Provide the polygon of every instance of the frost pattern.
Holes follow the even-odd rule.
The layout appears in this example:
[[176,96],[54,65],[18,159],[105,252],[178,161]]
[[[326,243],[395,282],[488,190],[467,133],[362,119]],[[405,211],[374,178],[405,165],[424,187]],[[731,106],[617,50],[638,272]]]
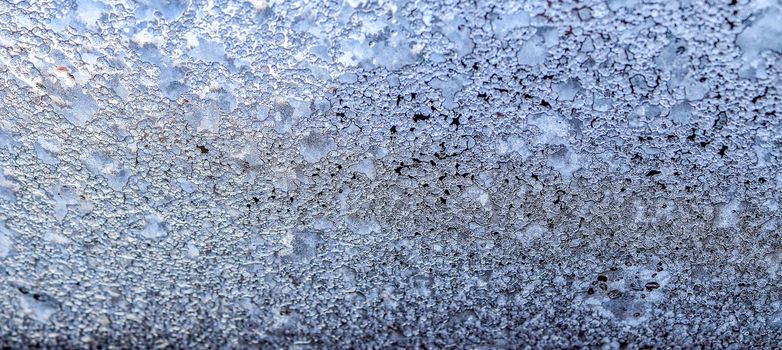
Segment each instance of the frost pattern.
[[0,2],[0,291],[0,346],[11,348],[513,348],[525,345],[538,348],[782,348],[782,265],[780,70],[782,7],[775,1],[501,1],[275,0],[23,1]]

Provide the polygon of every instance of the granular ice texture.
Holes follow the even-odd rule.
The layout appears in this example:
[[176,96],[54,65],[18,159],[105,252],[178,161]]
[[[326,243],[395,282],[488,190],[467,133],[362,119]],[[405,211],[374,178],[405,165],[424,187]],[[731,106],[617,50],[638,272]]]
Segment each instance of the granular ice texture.
[[782,4],[776,0],[430,1],[3,0],[0,9],[0,345],[13,348],[239,348],[244,349],[427,348],[775,348],[782,347],[782,73]]

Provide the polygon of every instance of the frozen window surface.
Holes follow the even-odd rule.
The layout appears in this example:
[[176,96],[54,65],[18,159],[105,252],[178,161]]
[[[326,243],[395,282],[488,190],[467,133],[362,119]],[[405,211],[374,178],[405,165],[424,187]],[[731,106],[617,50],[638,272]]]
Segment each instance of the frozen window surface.
[[782,73],[782,5],[774,1],[475,1],[83,0],[54,2],[14,0],[0,3],[0,291],[0,345],[5,347],[102,348],[513,348],[525,345],[542,348],[711,347],[782,348],[782,168]]

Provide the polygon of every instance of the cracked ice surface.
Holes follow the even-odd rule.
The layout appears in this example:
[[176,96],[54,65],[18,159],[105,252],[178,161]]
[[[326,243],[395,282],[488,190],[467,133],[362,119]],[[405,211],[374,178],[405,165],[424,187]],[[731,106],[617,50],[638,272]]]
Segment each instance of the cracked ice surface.
[[199,1],[11,0],[0,3],[0,296],[0,345],[11,347],[341,348],[692,347],[782,347],[782,168],[782,98],[782,4],[778,1],[472,1]]

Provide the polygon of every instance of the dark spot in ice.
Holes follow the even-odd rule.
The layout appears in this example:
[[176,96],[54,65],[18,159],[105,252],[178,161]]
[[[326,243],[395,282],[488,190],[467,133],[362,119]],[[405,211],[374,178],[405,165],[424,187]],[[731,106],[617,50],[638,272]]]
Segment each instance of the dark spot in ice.
[[652,291],[660,287],[659,283],[655,282],[649,282],[645,284],[645,289],[648,291]]
[[763,94],[757,96],[752,99],[751,101],[753,104],[757,104],[759,101],[759,100],[763,98],[767,95],[768,91],[768,87],[767,86],[764,90]]
[[416,113],[413,117],[413,121],[416,122],[420,121],[427,120],[431,117],[418,113]]

